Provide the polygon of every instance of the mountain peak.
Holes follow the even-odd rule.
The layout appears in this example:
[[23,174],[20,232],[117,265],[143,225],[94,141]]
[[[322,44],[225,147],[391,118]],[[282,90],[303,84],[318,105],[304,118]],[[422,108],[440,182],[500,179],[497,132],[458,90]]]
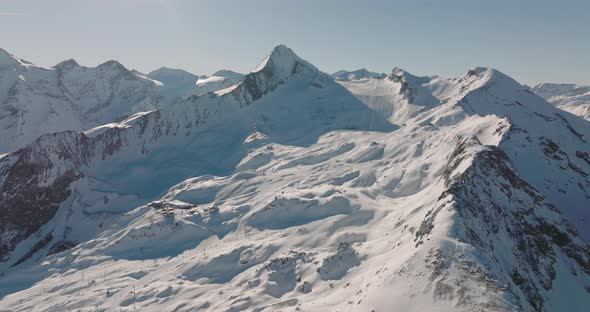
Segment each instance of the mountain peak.
[[69,59],[59,63],[52,67],[59,70],[70,70],[73,68],[81,66],[73,59]]
[[251,72],[254,73],[266,71],[270,70],[276,72],[281,78],[285,78],[291,75],[297,70],[296,66],[302,66],[314,72],[319,72],[318,68],[303,60],[298,56],[289,48],[282,44],[280,44],[274,48],[270,54]]
[[403,69],[398,67],[394,67],[390,76],[389,75],[389,79],[395,82],[405,82],[411,85],[418,85],[426,83],[431,79],[428,77],[416,76],[408,72]]
[[164,66],[150,72],[148,75],[166,73],[187,74],[193,74],[181,69],[179,69],[166,67]]
[[200,77],[185,70],[166,67],[161,67],[147,74],[147,77],[164,82],[161,80],[179,79],[177,78],[188,79],[194,79],[195,81]]
[[97,66],[98,69],[106,68],[118,70],[123,71],[128,71],[126,67],[119,62],[115,60],[109,60]]
[[245,75],[231,70],[223,69],[215,72],[212,76],[215,76],[227,78],[235,81],[239,81],[243,80]]
[[468,76],[479,76],[484,77],[490,79],[492,78],[497,79],[507,79],[515,81],[514,80],[514,79],[500,71],[494,68],[488,67],[484,67],[478,66],[480,67],[475,67],[468,70],[467,75]]
[[291,57],[298,58],[298,56],[294,53],[295,52],[283,44],[280,44],[276,46],[271,53],[271,55],[276,55],[281,56],[281,55],[285,57],[289,56]]
[[0,48],[0,65],[13,65],[22,64],[21,60],[20,60],[16,57],[8,52]]
[[498,72],[498,71],[492,68],[491,68],[479,66],[477,67],[475,67],[468,70],[467,75],[467,76],[482,75],[492,75],[496,72]]
[[494,68],[486,67],[476,67],[469,70],[464,78],[471,79],[474,77],[481,82],[478,84],[481,86],[487,85],[488,86],[493,84],[496,85],[501,85],[505,90],[509,89],[516,90],[527,89],[525,87],[509,76],[498,70]]

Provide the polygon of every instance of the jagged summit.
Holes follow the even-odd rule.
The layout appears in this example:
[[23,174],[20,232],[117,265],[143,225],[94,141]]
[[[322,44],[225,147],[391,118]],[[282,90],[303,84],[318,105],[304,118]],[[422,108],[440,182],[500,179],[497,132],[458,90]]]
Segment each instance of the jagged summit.
[[319,70],[314,66],[296,55],[292,50],[283,45],[278,45],[272,51],[255,69],[245,76],[244,81],[237,86],[235,95],[241,98],[243,104],[248,105],[252,102],[257,100],[276,89],[279,85],[283,84],[292,77],[296,76],[312,84],[318,77],[323,76]]
[[431,77],[423,76],[417,76],[410,73],[403,69],[398,67],[394,67],[390,76],[389,75],[389,79],[395,82],[405,82],[411,85],[418,85],[426,83],[430,81]]

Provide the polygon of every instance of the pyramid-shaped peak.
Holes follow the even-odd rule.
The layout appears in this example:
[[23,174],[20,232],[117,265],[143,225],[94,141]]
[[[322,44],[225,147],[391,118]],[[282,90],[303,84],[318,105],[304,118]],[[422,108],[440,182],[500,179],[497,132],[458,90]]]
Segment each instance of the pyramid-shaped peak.
[[272,51],[252,72],[253,73],[264,71],[272,71],[279,75],[279,76],[286,77],[292,74],[296,70],[295,66],[302,66],[315,72],[319,71],[316,67],[298,57],[290,48],[282,44],[275,47]]
[[276,46],[270,54],[276,57],[287,57],[298,58],[298,56],[294,53],[292,49],[289,48],[283,44],[279,44],[281,45]]

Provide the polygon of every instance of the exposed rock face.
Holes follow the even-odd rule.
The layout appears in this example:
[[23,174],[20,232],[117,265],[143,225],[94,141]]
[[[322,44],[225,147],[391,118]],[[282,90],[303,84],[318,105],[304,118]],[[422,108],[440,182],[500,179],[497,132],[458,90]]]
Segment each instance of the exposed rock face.
[[290,76],[295,75],[305,76],[314,78],[320,74],[319,70],[312,65],[301,59],[290,49],[285,46],[281,45],[276,47],[266,59],[251,73],[246,76],[243,82],[236,89],[233,93],[236,98],[242,105],[246,106],[257,100],[276,89],[279,85],[284,84]]
[[40,138],[33,144],[0,160],[0,170],[2,178],[0,186],[0,231],[1,235],[0,248],[0,260],[6,261],[10,252],[19,243],[24,239],[35,233],[45,224],[54,217],[61,205],[71,193],[69,186],[84,175],[78,169],[86,163],[89,151],[88,140],[84,135],[73,132],[62,132],[44,136]]
[[[544,311],[548,309],[546,303],[556,287],[557,269],[563,266],[571,266],[573,283],[584,282],[590,275],[590,248],[578,235],[574,227],[567,222],[558,209],[517,174],[506,153],[494,146],[482,146],[475,137],[462,137],[453,153],[444,176],[448,188],[440,197],[440,204],[422,224],[415,236],[420,243],[434,226],[436,217],[446,203],[451,202],[449,207],[457,212],[458,218],[451,235],[463,242],[476,248],[476,254],[484,259],[486,275],[493,277],[501,291],[510,293],[514,304],[525,310]],[[448,258],[444,261],[458,261]]]

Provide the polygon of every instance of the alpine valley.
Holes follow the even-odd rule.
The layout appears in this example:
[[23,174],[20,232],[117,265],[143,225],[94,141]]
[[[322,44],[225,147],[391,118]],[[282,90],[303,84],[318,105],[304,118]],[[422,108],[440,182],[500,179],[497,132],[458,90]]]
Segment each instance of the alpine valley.
[[[554,311],[577,311],[590,305],[590,125],[586,110],[571,109],[560,100],[554,107],[555,87],[544,85],[530,89],[493,68],[472,68],[460,77],[416,76],[398,67],[383,75],[362,69],[327,75],[280,44],[246,76],[225,70],[208,77],[166,68],[144,75],[113,61],[89,69],[69,60],[50,68],[38,67],[4,52],[0,53],[0,153],[0,197],[0,311]],[[581,94],[568,86],[563,92]]]

